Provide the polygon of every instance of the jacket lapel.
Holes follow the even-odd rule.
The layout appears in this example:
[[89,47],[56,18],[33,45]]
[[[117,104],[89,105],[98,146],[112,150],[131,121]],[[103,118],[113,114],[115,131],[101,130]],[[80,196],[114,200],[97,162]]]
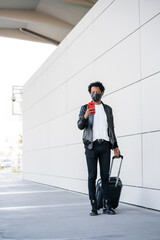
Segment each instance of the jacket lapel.
[[101,101],[103,105],[105,113],[106,113],[107,118],[108,126],[110,126],[110,114],[108,110],[107,105],[106,107],[102,101]]
[[92,129],[93,126],[94,114],[90,115],[89,114],[88,120],[90,128]]

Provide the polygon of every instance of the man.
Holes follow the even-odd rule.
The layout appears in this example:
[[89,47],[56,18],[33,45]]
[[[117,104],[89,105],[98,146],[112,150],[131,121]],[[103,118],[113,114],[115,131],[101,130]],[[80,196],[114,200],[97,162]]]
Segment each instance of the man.
[[109,201],[108,190],[109,174],[110,162],[111,148],[114,152],[115,156],[119,157],[120,153],[118,146],[117,141],[114,130],[114,122],[112,112],[112,108],[101,101],[101,98],[104,93],[105,89],[101,82],[95,82],[88,85],[88,90],[91,95],[91,97],[95,104],[95,112],[93,115],[93,108],[89,109],[88,104],[83,105],[80,110],[79,117],[77,124],[79,129],[83,130],[83,141],[85,149],[85,152],[88,170],[88,180],[89,200],[90,198],[92,208],[90,212],[90,216],[98,215],[97,208],[96,195],[95,197],[96,190],[97,166],[97,162],[99,158],[100,169],[100,173],[102,181],[103,201],[103,213],[114,214],[116,213],[111,207]]

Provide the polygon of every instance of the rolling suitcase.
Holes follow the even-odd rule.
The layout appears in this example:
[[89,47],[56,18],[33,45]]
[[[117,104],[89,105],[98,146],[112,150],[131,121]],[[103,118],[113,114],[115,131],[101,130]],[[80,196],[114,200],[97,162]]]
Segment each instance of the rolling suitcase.
[[[112,208],[114,209],[118,207],[120,196],[122,188],[122,182],[120,178],[119,177],[122,163],[123,157],[124,156],[120,155],[119,158],[121,158],[120,164],[118,172],[117,177],[111,177],[111,173],[113,165],[114,160],[116,157],[117,156],[113,156],[109,172],[109,203],[110,203]],[[103,208],[103,197],[102,186],[102,182],[100,178],[97,182],[96,189],[97,208],[99,210],[101,208]]]

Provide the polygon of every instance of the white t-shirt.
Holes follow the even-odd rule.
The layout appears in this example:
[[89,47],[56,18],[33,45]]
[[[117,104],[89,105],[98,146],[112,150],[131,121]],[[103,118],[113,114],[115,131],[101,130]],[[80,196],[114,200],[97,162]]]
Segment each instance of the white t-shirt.
[[108,141],[109,141],[109,139],[107,129],[108,127],[107,116],[104,110],[104,108],[102,104],[102,103],[98,105],[95,104],[95,111],[93,125],[93,141],[95,141],[97,139],[104,139]]

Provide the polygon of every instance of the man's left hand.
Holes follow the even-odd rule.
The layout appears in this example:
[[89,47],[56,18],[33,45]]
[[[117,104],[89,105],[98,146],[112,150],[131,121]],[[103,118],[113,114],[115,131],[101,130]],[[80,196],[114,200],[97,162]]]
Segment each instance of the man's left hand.
[[119,157],[120,153],[120,151],[118,147],[113,149],[114,151],[114,155]]

